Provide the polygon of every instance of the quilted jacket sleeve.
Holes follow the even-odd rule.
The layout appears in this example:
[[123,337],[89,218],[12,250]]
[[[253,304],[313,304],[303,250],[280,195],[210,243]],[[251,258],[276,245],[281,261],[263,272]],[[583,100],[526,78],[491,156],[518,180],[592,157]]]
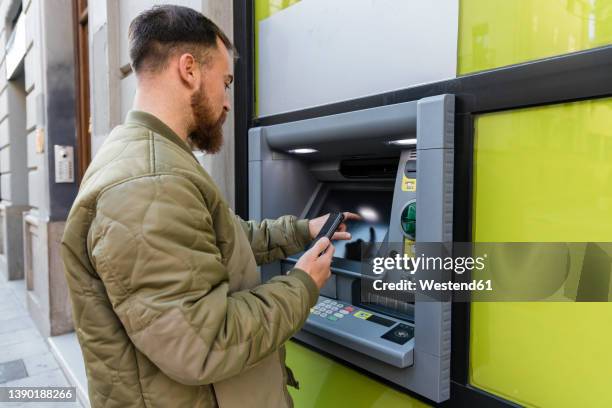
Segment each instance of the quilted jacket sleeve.
[[104,284],[113,307],[134,345],[167,375],[178,382],[191,385],[208,384],[233,376],[251,367],[276,350],[301,327],[318,295],[317,287],[305,272],[295,269],[287,276],[277,277],[266,283],[247,291],[228,293],[228,275],[218,249],[210,213],[200,192],[191,181],[181,176],[159,175],[143,177],[124,182],[102,192],[97,202],[97,211],[88,236],[88,249],[92,262]]
[[251,245],[257,264],[259,265],[275,261],[304,250],[305,246],[311,241],[308,225],[308,220],[299,220],[294,216],[284,216],[274,220],[266,219],[260,222],[252,221],[245,221],[238,217]]

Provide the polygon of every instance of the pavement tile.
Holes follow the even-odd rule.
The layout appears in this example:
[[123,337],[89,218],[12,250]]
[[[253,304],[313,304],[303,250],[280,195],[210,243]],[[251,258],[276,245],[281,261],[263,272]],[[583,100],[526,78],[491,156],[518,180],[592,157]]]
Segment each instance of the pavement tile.
[[23,360],[19,359],[3,363],[0,363],[0,384],[26,377],[28,376]]
[[24,329],[33,328],[35,327],[30,319],[19,318],[5,319],[0,313],[0,334],[8,333]]
[[0,334],[0,347],[2,347],[10,345],[24,342],[41,337],[37,329],[33,328],[27,328],[25,329],[16,330],[6,333]]
[[18,301],[15,296],[6,296],[4,297],[0,297],[0,310],[8,308],[16,308],[14,307],[20,308],[22,307],[20,303]]
[[[27,376],[0,384],[1,387],[66,387],[70,386],[47,344],[36,328],[27,310],[26,286],[24,281],[4,281],[0,280],[0,364],[15,361],[22,360],[22,371],[24,366]],[[46,408],[82,408],[81,404],[77,402],[64,402],[42,403],[34,402],[12,403],[0,403],[0,408],[22,407],[27,408],[41,407]]]
[[10,361],[35,355],[47,352],[50,352],[47,345],[43,339],[40,337],[20,343],[0,347],[0,362]]
[[22,359],[26,367],[26,370],[29,376],[32,376],[40,374],[44,372],[54,370],[59,368],[57,361],[51,353],[46,352],[41,354],[33,355]]
[[30,317],[28,313],[25,309],[20,308],[18,309],[10,309],[3,311],[0,315],[0,319],[5,320],[11,319],[15,318],[30,319]]
[[66,387],[70,386],[65,377],[60,369],[56,369],[33,376],[26,377],[18,380],[8,382],[2,385],[5,387]]
[[27,309],[26,290],[25,280],[19,280],[15,281],[5,281],[4,283],[0,283],[0,299],[7,297],[9,297],[18,302],[16,303],[24,309]]
[[5,281],[4,282],[0,282],[0,298],[3,298],[7,296],[12,296],[13,291],[9,285],[8,287],[9,283]]

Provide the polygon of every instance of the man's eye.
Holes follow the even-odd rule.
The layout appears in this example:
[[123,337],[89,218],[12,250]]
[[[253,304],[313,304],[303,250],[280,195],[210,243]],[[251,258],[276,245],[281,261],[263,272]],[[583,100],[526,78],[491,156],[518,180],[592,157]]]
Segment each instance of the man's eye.
[[225,85],[225,89],[228,90],[231,88],[231,83],[226,83]]

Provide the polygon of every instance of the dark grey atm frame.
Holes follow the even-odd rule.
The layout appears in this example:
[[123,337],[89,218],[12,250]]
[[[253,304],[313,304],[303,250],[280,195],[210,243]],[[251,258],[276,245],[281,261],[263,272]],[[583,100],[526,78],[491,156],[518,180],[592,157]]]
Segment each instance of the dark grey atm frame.
[[[236,66],[235,123],[236,157],[236,213],[248,218],[248,129],[259,126],[266,126],[380,106],[416,100],[429,96],[447,93],[454,94],[456,98],[455,134],[454,209],[453,239],[457,242],[468,242],[472,240],[472,181],[473,169],[474,117],[483,113],[576,101],[612,97],[612,46],[606,46],[580,52],[533,61],[410,88],[283,114],[259,118],[254,117],[254,78],[253,74],[254,48],[254,9],[252,0],[234,0],[234,42],[241,57]],[[469,383],[470,303],[453,303],[452,308],[452,320],[451,399],[443,403],[426,402],[436,407],[453,408],[476,406],[484,408],[506,408],[518,405],[474,387]]]

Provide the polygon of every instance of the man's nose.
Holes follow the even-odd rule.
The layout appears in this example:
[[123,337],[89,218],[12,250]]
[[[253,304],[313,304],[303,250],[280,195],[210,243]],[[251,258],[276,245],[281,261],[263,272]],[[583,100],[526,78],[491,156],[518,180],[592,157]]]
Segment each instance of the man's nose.
[[230,109],[231,111],[231,106],[229,96],[225,96],[224,101],[224,103],[223,108],[226,113],[229,113]]

